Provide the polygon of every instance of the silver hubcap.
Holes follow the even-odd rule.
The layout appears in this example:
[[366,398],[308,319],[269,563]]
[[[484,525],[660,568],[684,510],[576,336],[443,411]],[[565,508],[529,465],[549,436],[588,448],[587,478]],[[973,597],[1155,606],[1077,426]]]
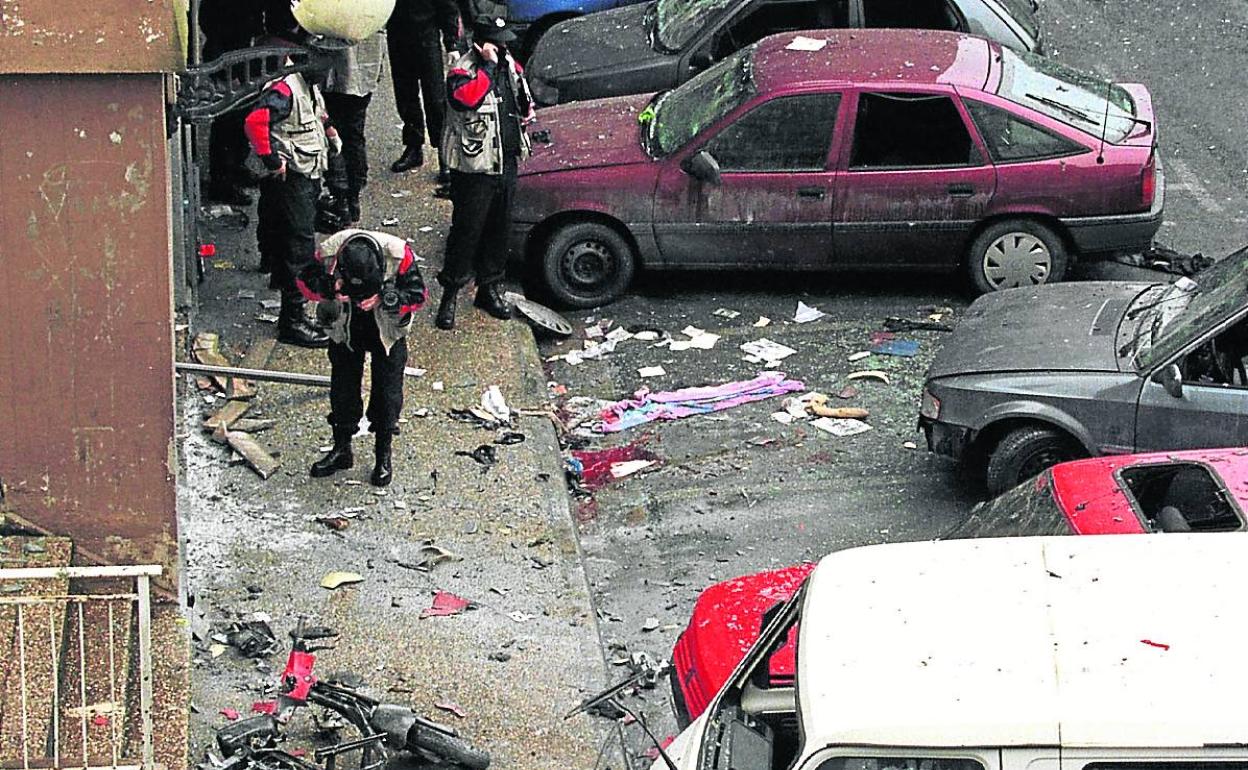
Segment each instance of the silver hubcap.
[[982,271],[987,282],[995,290],[1043,284],[1047,282],[1051,274],[1052,256],[1044,242],[1028,232],[1012,232],[1001,236],[990,244],[983,257]]

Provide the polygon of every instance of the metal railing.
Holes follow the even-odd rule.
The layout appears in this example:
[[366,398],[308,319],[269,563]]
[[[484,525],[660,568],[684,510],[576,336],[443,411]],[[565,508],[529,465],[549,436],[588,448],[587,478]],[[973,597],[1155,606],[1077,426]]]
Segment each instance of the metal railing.
[[[0,756],[0,767],[37,768],[53,770],[154,770],[150,580],[163,572],[160,566],[64,567],[0,569],[0,614],[12,614],[14,660],[5,663],[19,679],[0,691],[0,698],[17,697],[17,703],[2,703],[5,735],[17,719],[20,757]],[[126,710],[133,673],[137,673],[140,739],[139,757],[126,757]],[[70,584],[50,581],[109,581],[114,585],[120,579],[133,579],[133,592],[91,592],[69,590]],[[118,640],[118,625],[129,630],[131,620],[137,621],[138,671],[129,673],[130,639]],[[100,623],[87,624],[99,617],[106,617],[107,634],[100,648],[88,649],[88,640],[101,644],[96,637]],[[107,676],[104,703],[88,703],[88,690],[98,693]],[[34,589],[20,587],[21,596],[5,589],[18,581],[34,583]],[[0,741],[0,752],[18,748]],[[108,746],[99,747],[103,733]]]

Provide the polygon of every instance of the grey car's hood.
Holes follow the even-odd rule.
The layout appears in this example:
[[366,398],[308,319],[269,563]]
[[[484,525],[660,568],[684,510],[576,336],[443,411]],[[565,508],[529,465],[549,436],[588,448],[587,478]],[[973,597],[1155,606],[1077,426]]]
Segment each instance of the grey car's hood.
[[1152,284],[1121,282],[1085,282],[1008,290],[984,296],[975,301],[938,352],[928,372],[929,378],[978,373],[1031,371],[1039,372],[1082,371],[1116,372],[1120,370],[1115,349],[1115,335],[1123,315],[1132,301]]

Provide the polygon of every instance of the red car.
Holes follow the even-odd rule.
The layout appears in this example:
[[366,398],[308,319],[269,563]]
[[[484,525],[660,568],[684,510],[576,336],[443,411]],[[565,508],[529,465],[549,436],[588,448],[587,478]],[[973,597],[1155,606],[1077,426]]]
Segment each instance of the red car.
[[771,36],[728,57],[676,88],[654,94],[578,102],[542,110],[530,131],[534,153],[519,170],[511,244],[554,297],[569,306],[592,307],[611,301],[626,290],[636,269],[904,270],[963,271],[979,292],[1061,280],[1071,256],[1148,246],[1161,223],[1163,196],[1151,99],[1145,86],[1105,82],[1033,54],[1016,52],[979,37],[924,30],[818,30]]
[[[945,536],[951,538],[1073,534],[1130,534],[1162,532],[1228,532],[1245,530],[1248,519],[1248,449],[1220,449],[1103,457],[1062,463],[994,499],[976,506],[967,519]],[[809,563],[729,580],[707,588],[697,600],[689,624],[676,643],[672,655],[672,687],[677,716],[683,728],[707,707],[756,638],[765,612],[797,590],[816,564]],[[791,643],[772,658],[772,678],[778,685],[793,678],[794,653]]]

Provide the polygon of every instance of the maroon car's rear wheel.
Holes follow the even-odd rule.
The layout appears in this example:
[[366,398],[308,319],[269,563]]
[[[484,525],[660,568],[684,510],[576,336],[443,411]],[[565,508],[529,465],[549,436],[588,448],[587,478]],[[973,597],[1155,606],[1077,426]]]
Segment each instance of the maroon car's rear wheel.
[[563,305],[579,308],[587,308],[606,304],[618,298],[631,282],[635,267],[635,257],[632,247],[621,234],[609,226],[595,222],[576,222],[561,227],[552,233],[542,256],[542,272],[546,287],[552,296]]
[[1036,221],[1024,219],[1012,219],[994,223],[985,228],[973,242],[968,253],[966,266],[970,280],[978,295],[1011,288],[1026,287],[1061,281],[1067,271],[1068,259],[1063,239],[1049,227]]
[[1075,440],[1063,432],[1056,429],[1038,425],[1030,425],[1014,429],[1005,435],[989,455],[985,476],[985,481],[989,494],[996,496],[1037,475],[1048,468],[1059,463],[1084,457],[1085,453]]

